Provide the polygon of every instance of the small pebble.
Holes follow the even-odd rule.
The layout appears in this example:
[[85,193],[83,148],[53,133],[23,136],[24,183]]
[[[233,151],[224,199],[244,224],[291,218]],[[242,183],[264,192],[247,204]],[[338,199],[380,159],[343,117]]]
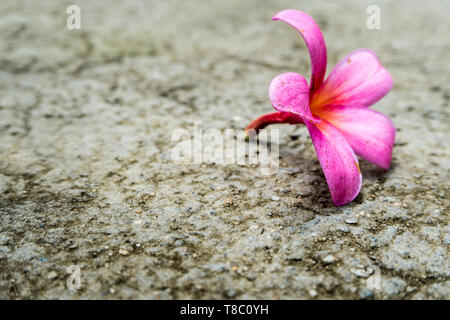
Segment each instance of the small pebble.
[[313,289],[312,289],[308,292],[310,296],[314,298],[315,297],[317,296],[317,291]]
[[416,290],[417,288],[411,286],[407,286],[406,290],[408,294],[409,293],[410,293]]
[[367,288],[362,289],[359,293],[359,297],[362,299],[369,299],[373,297],[374,296],[374,292],[371,290]]
[[346,220],[345,218],[345,223],[350,224],[357,224],[358,222],[359,221],[355,218],[347,218]]
[[120,250],[119,248],[119,254],[124,255],[125,255],[125,256],[129,254],[130,253],[126,250],[121,248]]
[[272,196],[271,199],[273,201],[279,201],[280,199],[280,197],[276,196]]
[[58,277],[58,273],[56,271],[52,271],[47,274],[47,279],[52,280]]
[[330,264],[336,261],[336,258],[332,255],[328,255],[326,256],[321,260],[326,264]]
[[230,291],[229,289],[226,293],[227,297],[232,298],[236,295],[236,294],[235,290],[230,289]]
[[358,269],[352,268],[350,271],[358,277],[362,278],[366,278],[371,274],[363,269]]

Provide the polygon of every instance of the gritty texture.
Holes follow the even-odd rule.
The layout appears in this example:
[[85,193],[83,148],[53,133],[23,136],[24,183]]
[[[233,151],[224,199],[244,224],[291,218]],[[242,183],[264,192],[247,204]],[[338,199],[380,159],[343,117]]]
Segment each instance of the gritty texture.
[[[0,4],[0,298],[5,299],[192,299],[333,299],[450,299],[450,228],[448,215],[450,66],[449,1],[234,1],[80,1],[82,30],[66,29],[68,1],[30,1],[2,0]],[[172,134],[179,127],[193,132],[194,121],[203,121],[203,128],[243,129],[254,117],[272,111],[267,92],[271,78],[283,72],[298,72],[309,78],[309,56],[300,36],[290,26],[270,20],[272,15],[285,8],[301,9],[314,17],[322,29],[328,49],[328,73],[339,60],[357,48],[367,47],[375,51],[394,79],[394,89],[373,108],[390,116],[398,130],[391,169],[387,172],[361,160],[363,184],[361,193],[350,205],[333,207],[329,192],[306,128],[282,124],[280,128],[280,169],[272,176],[260,176],[258,166],[200,164],[182,165],[171,162]],[[373,3],[381,8],[381,30],[368,30],[366,8]],[[67,268],[72,265],[80,267],[81,289],[69,289]]]

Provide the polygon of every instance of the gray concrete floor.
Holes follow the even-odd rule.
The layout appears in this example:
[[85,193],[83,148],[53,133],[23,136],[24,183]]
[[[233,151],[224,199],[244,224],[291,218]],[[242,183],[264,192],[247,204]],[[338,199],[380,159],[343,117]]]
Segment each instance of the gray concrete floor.
[[[186,299],[225,298],[248,299],[349,299],[368,298],[391,299],[450,299],[449,260],[450,229],[448,219],[450,60],[448,1],[86,1],[76,1],[81,9],[81,30],[68,30],[65,26],[69,1],[0,1],[0,298]],[[280,72],[295,71],[309,78],[309,56],[299,34],[283,23],[270,21],[273,14],[285,8],[295,8],[311,14],[322,28],[328,49],[328,71],[349,52],[362,47],[372,48],[393,76],[395,84],[391,93],[373,108],[390,116],[398,129],[392,168],[387,173],[362,160],[363,184],[360,196],[347,206],[334,207],[307,131],[301,126],[280,126],[280,170],[273,176],[261,176],[256,166],[220,165],[180,165],[170,161],[171,135],[177,127],[192,131],[194,121],[203,121],[204,128],[243,129],[255,116],[272,111],[267,94],[269,81]],[[373,3],[381,8],[381,30],[368,30],[366,8]],[[72,265],[80,268],[81,288],[69,289],[67,268]],[[368,279],[380,280],[375,288]]]

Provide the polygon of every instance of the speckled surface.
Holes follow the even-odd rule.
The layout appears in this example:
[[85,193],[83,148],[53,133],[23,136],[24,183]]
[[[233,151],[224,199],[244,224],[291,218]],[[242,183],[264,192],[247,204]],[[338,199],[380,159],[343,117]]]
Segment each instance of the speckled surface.
[[[210,298],[257,299],[450,299],[449,262],[450,227],[448,218],[450,61],[448,1],[212,1],[80,1],[82,30],[68,30],[65,26],[67,1],[1,1],[0,12],[0,299],[85,299],[203,299]],[[203,121],[203,128],[244,128],[255,116],[272,111],[267,95],[269,81],[280,72],[295,71],[309,78],[309,60],[306,48],[296,32],[284,24],[270,21],[272,14],[289,7],[309,12],[321,26],[328,48],[328,70],[355,48],[373,48],[396,82],[391,93],[373,107],[391,117],[398,130],[391,171],[385,172],[362,160],[363,184],[361,194],[350,205],[334,208],[307,131],[302,126],[280,126],[280,170],[273,176],[261,176],[256,166],[220,165],[180,165],[170,161],[171,133],[179,127],[192,131],[194,121]],[[366,7],[371,4],[379,5],[381,12],[381,30],[366,29]],[[69,265],[80,266],[81,289],[69,290],[66,284]],[[366,281],[378,275],[376,288]]]

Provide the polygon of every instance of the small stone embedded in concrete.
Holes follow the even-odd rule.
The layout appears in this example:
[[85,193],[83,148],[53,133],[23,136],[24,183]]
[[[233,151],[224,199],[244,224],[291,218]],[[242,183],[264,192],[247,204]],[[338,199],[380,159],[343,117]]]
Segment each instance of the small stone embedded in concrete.
[[358,223],[358,219],[354,218],[348,218],[344,220],[346,222],[344,223],[351,224],[356,224]]
[[363,288],[359,293],[359,297],[362,299],[369,299],[374,297],[374,291],[368,288]]
[[323,257],[322,261],[326,264],[330,264],[335,262],[337,260],[335,256],[331,255],[325,255],[327,256]]
[[371,273],[366,270],[358,268],[353,268],[349,270],[358,277],[365,278],[369,277]]
[[312,289],[308,291],[308,294],[311,296],[309,297],[315,298],[318,294],[316,290],[314,289]]
[[226,296],[229,298],[231,298],[235,297],[236,293],[235,290],[231,289],[226,292]]
[[119,254],[124,255],[124,256],[129,255],[129,252],[126,250],[122,248],[120,249],[119,250]]

